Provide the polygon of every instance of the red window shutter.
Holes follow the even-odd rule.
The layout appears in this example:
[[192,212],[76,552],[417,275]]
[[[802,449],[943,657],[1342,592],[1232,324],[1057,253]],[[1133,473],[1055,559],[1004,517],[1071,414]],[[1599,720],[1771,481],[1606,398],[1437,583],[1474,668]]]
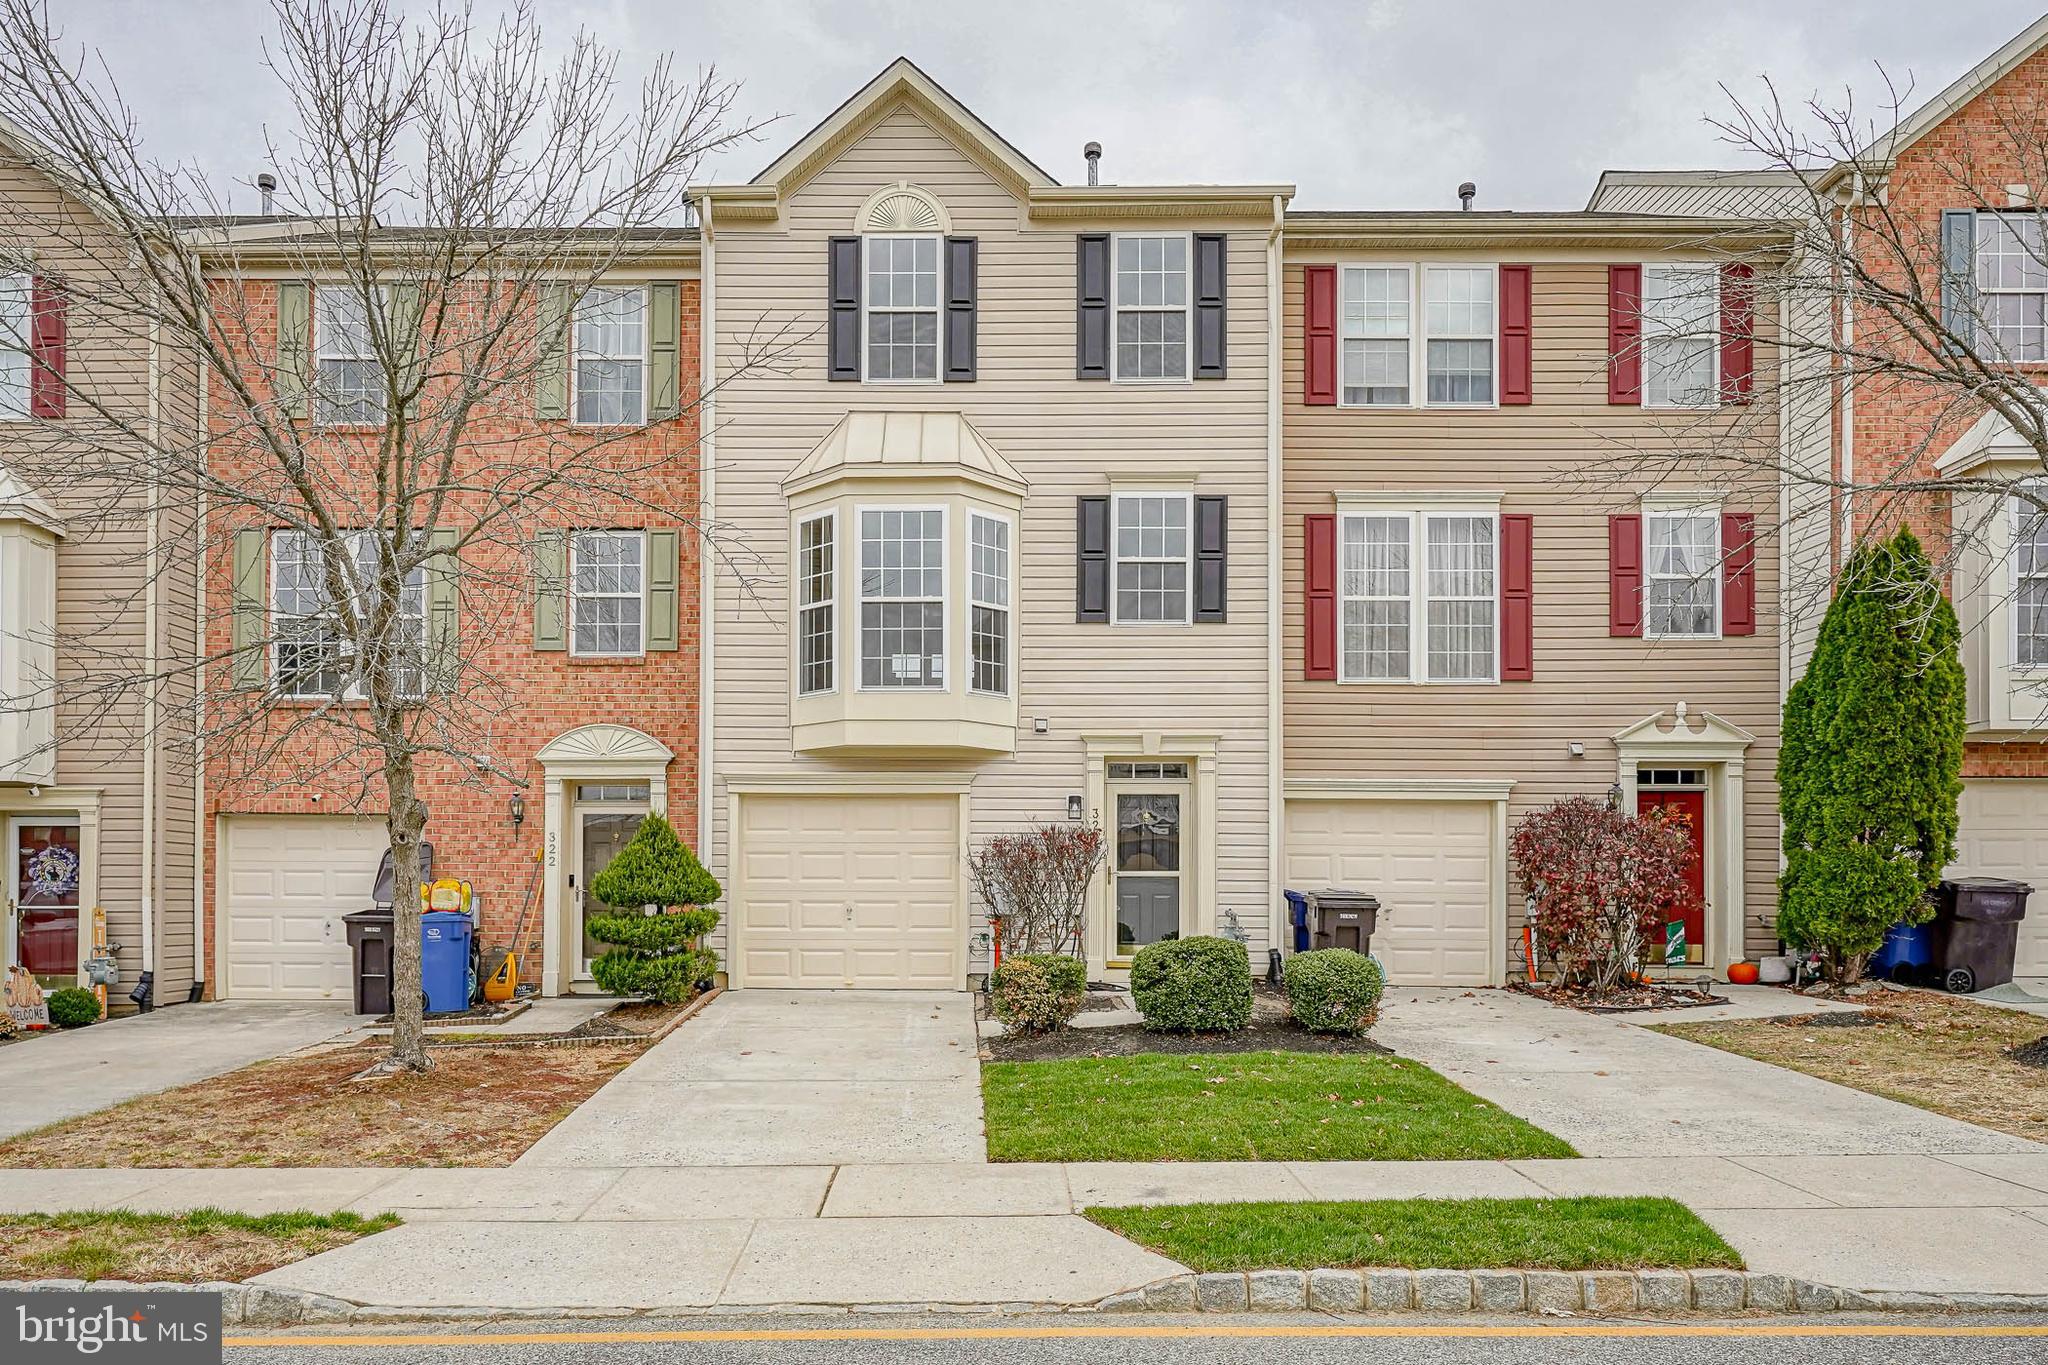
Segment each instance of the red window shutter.
[[1609,374],[1608,401],[1612,404],[1640,405],[1641,401],[1642,367],[1640,351],[1641,329],[1642,285],[1640,265],[1610,265],[1609,270]]
[[1501,562],[1500,577],[1501,647],[1500,676],[1502,681],[1533,681],[1533,517],[1519,514],[1500,517]]
[[1743,405],[1751,400],[1754,383],[1754,319],[1755,285],[1753,268],[1749,265],[1737,263],[1723,267],[1721,278],[1720,364],[1722,402]]
[[1502,405],[1527,405],[1533,402],[1531,310],[1531,267],[1526,265],[1504,265],[1500,267],[1502,372],[1500,400]]
[[1336,288],[1336,267],[1329,265],[1305,266],[1304,347],[1304,402],[1308,405],[1335,405],[1337,401]]
[[1642,609],[1643,570],[1642,555],[1642,519],[1639,514],[1609,516],[1610,582],[1610,636],[1640,637],[1643,632]]
[[1754,513],[1723,513],[1721,521],[1723,593],[1723,635],[1747,636],[1756,634],[1756,592],[1754,568]]
[[33,279],[31,294],[31,346],[30,415],[39,418],[62,418],[66,411],[66,391],[65,387],[67,328],[66,321],[67,301],[61,289],[40,275]]
[[1304,518],[1305,591],[1304,677],[1308,680],[1335,680],[1337,676],[1336,580],[1337,570],[1336,517],[1332,514],[1309,514]]

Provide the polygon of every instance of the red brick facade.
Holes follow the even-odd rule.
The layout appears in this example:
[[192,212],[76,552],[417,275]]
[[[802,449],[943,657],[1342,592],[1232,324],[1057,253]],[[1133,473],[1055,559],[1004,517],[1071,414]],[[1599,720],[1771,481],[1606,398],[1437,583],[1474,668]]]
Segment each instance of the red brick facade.
[[[430,812],[426,838],[436,847],[436,874],[469,879],[482,897],[484,943],[509,942],[530,886],[536,887],[525,922],[522,980],[538,981],[543,907],[534,872],[544,837],[544,798],[537,750],[565,732],[596,721],[634,727],[661,741],[676,755],[667,772],[668,816],[693,846],[697,824],[699,653],[698,425],[692,401],[698,391],[699,281],[681,280],[679,354],[680,418],[652,424],[606,447],[625,460],[682,452],[636,486],[646,503],[589,500],[564,526],[521,526],[524,537],[542,529],[669,528],[679,531],[678,647],[633,658],[593,659],[534,648],[534,596],[528,562],[509,542],[464,555],[459,621],[466,675],[486,681],[499,699],[486,704],[490,756],[525,784],[468,776],[449,758],[432,754],[419,759],[421,797]],[[206,779],[206,870],[210,957],[225,927],[218,871],[221,817],[242,814],[382,815],[384,786],[371,751],[332,757],[334,741],[287,736],[294,703],[282,702],[267,720],[229,738],[208,760]],[[207,583],[209,657],[221,659],[231,647],[231,526],[210,525]],[[507,440],[543,440],[566,425],[503,412],[475,419],[469,431],[494,465],[505,463]],[[258,281],[248,285],[257,346],[269,344],[276,325],[276,287]],[[218,709],[255,694],[233,692],[221,666],[208,681]],[[216,398],[212,415],[216,434],[233,425],[232,408]],[[509,810],[515,792],[525,799],[525,819],[515,827]],[[215,440],[217,472],[237,473],[221,464],[225,443]]]

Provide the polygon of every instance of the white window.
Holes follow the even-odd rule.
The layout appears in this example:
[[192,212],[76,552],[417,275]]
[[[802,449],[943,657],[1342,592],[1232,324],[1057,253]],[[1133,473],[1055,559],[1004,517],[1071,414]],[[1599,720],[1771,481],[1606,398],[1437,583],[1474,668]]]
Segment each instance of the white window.
[[2041,218],[2030,212],[2023,214],[1980,213],[1976,216],[1975,267],[1981,314],[2002,358],[2017,362],[2037,362],[2048,358],[2048,297],[2048,258],[2044,258]]
[[1113,305],[1115,328],[1113,375],[1120,380],[1183,380],[1189,377],[1190,290],[1189,285],[1190,238],[1184,234],[1118,234],[1114,239]]
[[829,692],[836,687],[836,515],[829,512],[799,522],[797,552],[799,693],[806,694]]
[[[293,698],[352,699],[366,695],[357,661],[357,636],[346,629],[336,597],[329,592],[325,560],[318,539],[307,533],[282,529],[271,537],[272,678],[279,694]],[[425,595],[424,567],[415,567],[399,588],[399,651],[397,689],[401,695],[418,695],[422,690],[421,651],[424,645]],[[368,531],[344,532],[350,568],[345,584],[359,622],[371,605],[372,588],[378,575],[380,541]]]
[[1719,633],[1720,580],[1720,517],[1718,509],[1684,508],[1646,511],[1643,521],[1645,542],[1645,636],[1651,638],[1716,637]]
[[640,287],[595,287],[586,294],[576,308],[574,331],[575,421],[585,425],[640,425],[644,420],[647,358],[647,293]]
[[1346,513],[1341,519],[1339,588],[1340,678],[1347,682],[1490,683],[1497,680],[1498,622],[1498,517],[1493,511],[1416,509]]
[[32,278],[27,274],[0,275],[0,419],[23,418],[30,413],[30,384],[33,318],[32,307],[33,291]]
[[1427,267],[1423,273],[1423,311],[1426,340],[1426,401],[1433,406],[1485,406],[1495,403],[1495,267],[1474,267]]
[[866,344],[863,349],[867,380],[936,382],[940,376],[940,285],[939,240],[936,236],[869,236],[863,239],[866,278],[863,299]]
[[637,530],[576,532],[571,538],[570,590],[569,596],[571,655],[584,657],[626,657],[642,655],[645,649],[645,533]]
[[976,511],[970,514],[970,580],[969,584],[971,687],[975,691],[999,695],[1009,694],[1012,557],[1009,521]]
[[1389,267],[1346,267],[1342,272],[1342,297],[1340,310],[1341,402],[1347,406],[1406,406],[1411,402],[1413,270],[1404,266]]
[[1113,621],[1120,624],[1184,624],[1190,621],[1190,526],[1192,495],[1182,493],[1115,494],[1113,549]]
[[1642,271],[1641,361],[1644,405],[1653,407],[1680,408],[1712,407],[1718,403],[1720,271],[1710,265],[1645,266]]
[[[2029,501],[2014,499],[2013,508],[2015,532],[2014,583],[2014,607],[2015,635],[2013,659],[2015,669],[2048,669],[2048,514]],[[2048,493],[2048,486],[2038,486],[2035,494]]]
[[860,509],[860,686],[873,689],[945,687],[946,586],[945,581],[945,514],[942,508],[893,507]]
[[[364,297],[346,285],[322,286],[315,290],[316,420],[330,426],[374,426],[383,424],[385,413],[385,377],[377,356]],[[384,292],[379,288],[376,295],[381,310]]]

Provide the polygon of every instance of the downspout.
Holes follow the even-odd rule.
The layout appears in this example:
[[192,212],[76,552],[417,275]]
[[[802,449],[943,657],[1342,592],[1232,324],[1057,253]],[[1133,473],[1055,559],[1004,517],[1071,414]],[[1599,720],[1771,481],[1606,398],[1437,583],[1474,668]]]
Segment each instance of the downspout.
[[[205,857],[214,830],[206,811],[207,754],[205,741],[207,656],[207,529],[208,499],[202,482],[195,513],[195,567],[193,639],[194,678],[193,707],[193,864],[192,889],[194,998],[202,997],[208,976]],[[193,437],[205,445],[210,422],[208,370],[204,361],[195,358],[195,404]]]
[[[714,691],[715,579],[718,562],[709,538],[715,504],[716,340],[716,295],[715,244],[709,195],[698,196],[700,244],[700,357],[698,426],[699,496],[699,699],[697,749],[698,759],[698,847],[708,858],[713,852]],[[730,867],[724,880],[731,881]]]
[[[1839,407],[1841,428],[1841,465],[1839,475],[1841,497],[1839,541],[1835,568],[1844,565],[1855,541],[1854,504],[1853,490],[1855,461],[1853,370],[1845,366],[1840,381]],[[1864,203],[1866,192],[1861,167],[1855,170],[1848,206],[1842,216],[1842,257],[1853,260],[1854,209]],[[1852,351],[1855,339],[1854,303],[1853,297],[1844,299],[1841,323],[1841,340],[1837,355],[1846,356]]]
[[1287,943],[1286,915],[1281,911],[1284,846],[1283,601],[1282,547],[1283,513],[1281,378],[1284,310],[1282,257],[1285,197],[1273,196],[1273,223],[1267,242],[1267,502],[1268,520],[1266,561],[1268,785],[1268,894],[1269,948],[1283,951]]
[[[143,724],[140,906],[143,973],[154,973],[156,964],[155,898],[160,860],[157,850],[159,713],[157,678],[160,661],[159,625],[161,504],[161,480],[153,467],[149,484],[146,525],[144,621],[144,661],[146,685],[143,701]],[[152,454],[161,449],[161,344],[159,320],[153,317],[149,325],[146,428]]]

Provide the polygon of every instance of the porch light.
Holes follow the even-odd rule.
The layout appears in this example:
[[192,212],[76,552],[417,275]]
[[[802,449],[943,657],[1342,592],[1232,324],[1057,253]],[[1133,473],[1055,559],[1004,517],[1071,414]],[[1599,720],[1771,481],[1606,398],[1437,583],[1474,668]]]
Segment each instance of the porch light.
[[1623,797],[1623,788],[1618,782],[1611,785],[1607,792],[1607,801],[1609,809],[1617,811],[1621,809]]
[[1069,821],[1078,822],[1083,818],[1083,797],[1079,794],[1070,794],[1067,800],[1067,817]]
[[515,793],[509,798],[508,809],[511,821],[516,830],[522,826],[526,815],[526,804],[522,794]]

